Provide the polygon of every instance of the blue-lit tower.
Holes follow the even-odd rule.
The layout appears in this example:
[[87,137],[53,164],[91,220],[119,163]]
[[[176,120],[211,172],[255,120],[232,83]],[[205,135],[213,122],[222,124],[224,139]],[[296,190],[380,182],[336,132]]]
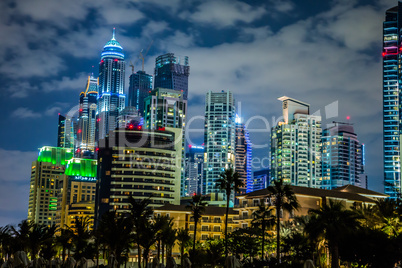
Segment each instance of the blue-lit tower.
[[97,112],[98,130],[98,140],[105,138],[111,130],[117,129],[117,118],[119,114],[125,107],[124,83],[125,79],[125,65],[123,49],[119,42],[115,38],[115,29],[113,29],[113,35],[111,40],[107,42],[101,54],[101,60],[99,66],[99,91]]
[[392,8],[386,11],[385,20],[383,24],[383,50],[382,54],[383,58],[383,149],[384,171],[384,193],[390,195],[391,198],[395,198],[400,197],[401,191],[400,152],[401,119],[401,87],[400,82],[402,78],[400,65],[401,63],[401,53],[402,47],[401,43],[402,39],[400,34],[402,26],[402,3],[398,1],[398,6]]
[[188,94],[188,79],[190,72],[189,60],[187,56],[182,57],[176,56],[172,53],[166,53],[168,54],[161,55],[156,58],[155,65],[155,75],[154,88],[164,88],[171,89],[182,92],[184,100],[187,100]]

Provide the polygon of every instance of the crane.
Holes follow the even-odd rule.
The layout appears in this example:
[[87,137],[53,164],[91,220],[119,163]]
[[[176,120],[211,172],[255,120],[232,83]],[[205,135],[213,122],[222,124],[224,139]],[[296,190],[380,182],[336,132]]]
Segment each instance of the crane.
[[153,40],[152,40],[149,45],[145,53],[143,55],[142,51],[143,53],[143,48],[139,54],[139,57],[142,61],[142,71],[144,71],[144,63],[145,57],[147,54],[150,48],[153,43]]
[[[129,67],[131,67],[132,71],[132,75],[134,72],[134,65],[130,59],[130,63]],[[135,62],[136,63],[138,60]]]

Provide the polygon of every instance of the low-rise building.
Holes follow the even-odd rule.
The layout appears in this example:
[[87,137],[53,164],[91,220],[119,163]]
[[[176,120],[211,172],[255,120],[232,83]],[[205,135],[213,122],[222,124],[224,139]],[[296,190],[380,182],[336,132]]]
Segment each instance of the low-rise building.
[[[310,209],[319,209],[322,205],[327,204],[331,201],[341,202],[347,210],[355,206],[364,205],[375,205],[375,200],[382,199],[389,197],[387,195],[355,186],[347,185],[331,190],[313,188],[297,186],[290,186],[295,194],[300,206],[301,207],[290,214],[286,212],[282,213],[282,220],[285,221],[297,216],[303,216],[308,215]],[[238,196],[239,202],[239,206],[234,210],[238,211],[239,217],[239,228],[243,228],[250,227],[253,216],[253,212],[257,210],[262,201],[267,205],[271,203],[270,194],[266,188],[261,190],[255,191],[242,196]]]

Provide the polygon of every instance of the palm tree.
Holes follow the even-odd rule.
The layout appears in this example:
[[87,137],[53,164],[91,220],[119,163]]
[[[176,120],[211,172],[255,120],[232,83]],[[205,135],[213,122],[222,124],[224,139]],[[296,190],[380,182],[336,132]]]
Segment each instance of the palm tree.
[[47,238],[48,240],[47,228],[49,228],[45,225],[38,224],[36,223],[32,223],[28,234],[27,240],[30,254],[31,258],[31,262],[35,260],[40,250],[42,245]]
[[0,227],[0,260],[4,260],[3,259],[7,260],[6,258],[9,252],[10,248],[10,243],[12,238],[11,235],[11,229],[8,225],[4,227]]
[[148,267],[148,264],[149,254],[151,246],[155,244],[157,239],[157,233],[159,232],[159,228],[155,224],[155,222],[152,222],[148,220],[149,221],[144,221],[141,227],[139,235],[139,240],[136,242],[144,249],[143,253],[144,263],[144,267]]
[[72,246],[72,241],[73,233],[70,229],[64,228],[62,229],[60,229],[60,235],[56,237],[56,243],[60,246],[62,247],[62,261],[64,265],[64,263],[66,259],[66,250],[68,250],[68,256]]
[[188,229],[184,229],[182,228],[177,231],[177,236],[176,236],[179,243],[181,260],[181,265],[183,265],[184,257],[183,258],[184,253],[184,249],[188,246],[191,239],[190,235],[189,234]]
[[132,231],[131,222],[130,218],[119,215],[114,211],[109,211],[102,215],[97,231],[100,236],[100,241],[108,247],[109,253],[114,255],[118,264],[121,265],[124,255],[129,252],[130,245],[132,241]]
[[27,252],[28,246],[28,241],[29,235],[32,225],[33,224],[27,221],[28,220],[23,220],[18,225],[18,229],[12,226],[11,228],[12,234],[15,239],[13,240],[15,243],[13,246],[13,250],[16,251],[23,251]]
[[252,222],[253,226],[257,227],[261,226],[262,235],[261,248],[261,259],[264,260],[264,255],[265,257],[264,251],[265,237],[266,229],[270,227],[271,226],[275,225],[275,217],[273,214],[273,208],[265,205],[262,200],[260,201],[262,201],[257,210],[252,213],[254,214],[252,214],[254,218]]
[[274,180],[272,184],[266,188],[269,192],[271,197],[273,197],[273,204],[276,210],[276,227],[277,249],[277,258],[279,264],[280,262],[280,225],[281,211],[286,211],[290,213],[294,210],[297,210],[300,206],[298,202],[294,192],[289,184],[285,184],[282,179],[278,180]]
[[401,233],[402,229],[402,223],[400,217],[400,210],[402,206],[400,200],[386,199],[384,200],[380,200],[376,201],[376,204],[374,208],[375,212],[378,217],[378,223],[381,229],[390,236],[397,237]]
[[56,229],[57,231],[56,225],[53,225],[49,227],[45,226],[44,230],[44,234],[41,240],[41,250],[40,254],[44,259],[49,261],[49,263],[51,263],[51,259],[57,254],[57,250],[55,249],[56,243],[55,237]]
[[145,199],[137,200],[131,196],[129,197],[130,209],[130,218],[133,224],[135,241],[137,243],[138,257],[138,267],[141,267],[141,244],[142,244],[141,240],[145,237],[140,235],[143,229],[147,228],[147,224],[149,223],[150,219],[153,214],[153,210],[149,205],[151,202],[150,197]]
[[224,172],[220,174],[220,178],[217,181],[217,186],[218,186],[220,190],[224,191],[226,195],[226,202],[227,200],[226,207],[225,229],[225,259],[227,258],[228,252],[228,242],[227,235],[229,211],[229,205],[230,197],[232,193],[232,191],[237,192],[239,192],[240,188],[240,187],[244,186],[239,174],[232,169],[234,168],[229,168],[224,170]]
[[91,245],[89,241],[92,238],[91,233],[89,229],[90,223],[90,217],[80,217],[76,216],[74,221],[75,225],[75,231],[72,238],[72,243],[74,246],[74,258],[77,260],[81,259],[82,257],[91,258],[90,253],[92,253]]
[[323,205],[320,209],[312,209],[308,212],[312,214],[312,217],[305,227],[305,230],[310,236],[314,240],[322,236],[328,243],[329,250],[331,254],[331,268],[339,268],[339,247],[340,239],[345,236],[348,232],[357,230],[359,226],[358,215],[353,211],[344,209],[343,205],[339,202],[330,201],[328,206],[328,204]]
[[195,254],[196,236],[197,230],[197,226],[198,222],[201,218],[207,204],[207,202],[205,202],[206,198],[206,197],[199,194],[198,195],[194,195],[193,194],[192,199],[186,207],[186,208],[191,210],[192,212],[193,217],[194,221],[194,229],[193,248],[193,255]]

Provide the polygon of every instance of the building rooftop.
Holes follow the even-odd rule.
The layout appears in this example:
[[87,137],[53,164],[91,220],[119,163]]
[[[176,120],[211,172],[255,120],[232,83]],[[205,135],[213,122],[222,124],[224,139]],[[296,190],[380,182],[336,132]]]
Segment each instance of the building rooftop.
[[339,191],[343,192],[352,193],[358,194],[366,196],[378,196],[386,198],[388,195],[380,193],[370,190],[352,185],[347,185],[333,189],[335,191]]
[[[350,188],[346,186],[352,186],[348,185],[333,190],[329,190],[313,188],[297,186],[290,186],[296,195],[302,195],[313,196],[322,198],[326,197],[344,199],[355,201],[366,202],[373,202],[375,197],[381,198],[385,198],[388,196],[383,194],[369,190],[368,190],[354,186]],[[269,193],[267,189],[261,189],[263,190],[258,190],[242,196],[246,198],[251,198],[261,196],[267,196]],[[372,197],[370,198],[366,196]]]
[[[226,207],[208,206],[206,206],[203,215],[208,216],[222,216],[226,214]],[[183,211],[191,213],[191,209],[186,208],[186,205],[180,205],[166,204],[166,205],[154,209],[155,213],[157,211]],[[229,214],[239,215],[238,214],[238,212],[233,210],[233,208],[229,208]]]

